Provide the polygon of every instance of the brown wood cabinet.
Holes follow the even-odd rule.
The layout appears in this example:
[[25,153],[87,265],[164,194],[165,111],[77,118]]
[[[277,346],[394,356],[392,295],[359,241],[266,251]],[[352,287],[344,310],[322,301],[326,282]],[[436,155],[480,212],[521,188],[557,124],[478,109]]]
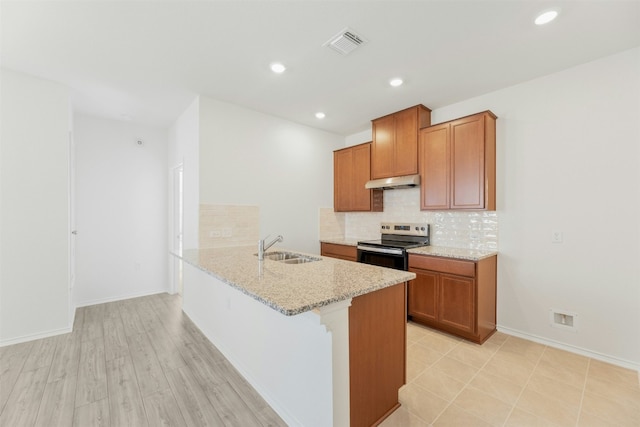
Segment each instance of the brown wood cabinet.
[[[398,390],[406,383],[406,283],[402,283],[353,298],[349,311],[349,350],[350,382],[350,426],[355,427],[367,427],[378,424],[400,406],[398,399]],[[356,261],[357,250],[355,246],[321,242],[321,255],[352,261]]]
[[348,245],[343,245],[331,243],[321,242],[321,255],[324,256],[341,259],[349,261],[357,262],[357,247]]
[[350,391],[350,427],[367,427],[378,424],[400,406],[398,399],[398,391],[406,382],[406,284],[402,283],[354,298],[349,313]]
[[372,131],[373,137],[371,159],[371,178],[375,179],[416,174],[418,170],[417,145],[419,128],[430,125],[431,110],[422,105],[418,105],[377,119],[372,120]]
[[476,210],[495,210],[496,165],[495,160],[496,147],[495,128],[496,117],[490,110],[477,114],[421,129],[418,146],[419,166],[421,178],[421,210],[469,209]]
[[366,182],[370,180],[370,169],[371,143],[366,143],[334,151],[334,211],[338,212],[361,211],[383,211],[383,201],[382,190],[375,190],[365,189]]
[[408,283],[408,315],[410,319],[419,323],[457,335],[480,344],[496,331],[496,287],[497,255],[476,261],[470,261],[439,257],[409,254],[409,271],[416,273],[416,278]]

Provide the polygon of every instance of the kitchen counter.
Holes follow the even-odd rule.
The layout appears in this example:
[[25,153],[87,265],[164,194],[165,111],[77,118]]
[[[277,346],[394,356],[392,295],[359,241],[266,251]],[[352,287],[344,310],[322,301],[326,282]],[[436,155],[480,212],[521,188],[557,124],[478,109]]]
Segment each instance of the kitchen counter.
[[[355,417],[354,425],[362,425],[364,417],[383,418],[398,407],[397,391],[404,384],[406,340],[406,295],[405,282],[416,277],[413,273],[324,257],[312,262],[297,264],[288,264],[267,259],[258,262],[255,246],[194,250],[185,250],[181,257],[184,262],[183,277],[183,311],[280,416],[290,426],[312,427],[347,426]],[[351,401],[350,384],[352,380],[365,391],[357,393],[358,399]],[[385,372],[390,381],[369,383],[380,372]],[[266,252],[287,252],[278,247]]]
[[[482,259],[497,255],[498,251],[485,251],[461,248],[456,248],[437,246],[427,246],[423,247],[406,250],[408,251],[406,252],[421,255],[425,255],[452,258],[474,261],[478,261]],[[374,240],[372,239],[337,239],[321,239],[320,243],[330,243],[348,246],[357,246],[357,241],[368,240]]]
[[[365,239],[354,240],[352,239],[342,239],[336,238],[334,239],[321,239],[320,242],[323,243],[328,243],[341,245],[350,246],[357,246],[357,242],[363,240],[367,240]],[[374,239],[370,239],[368,240],[372,240]]]
[[[226,283],[284,315],[291,316],[398,284],[415,278],[415,273],[350,262],[327,257],[317,257],[321,260],[299,264],[288,264],[271,260],[257,261],[256,248],[244,246],[213,249],[184,250],[182,258],[185,262]],[[266,252],[288,251],[281,248],[276,248]]]
[[494,256],[499,253],[495,251],[483,251],[467,249],[432,246],[427,246],[423,247],[406,250],[411,254],[443,257],[460,259],[474,261],[478,261],[482,259]]

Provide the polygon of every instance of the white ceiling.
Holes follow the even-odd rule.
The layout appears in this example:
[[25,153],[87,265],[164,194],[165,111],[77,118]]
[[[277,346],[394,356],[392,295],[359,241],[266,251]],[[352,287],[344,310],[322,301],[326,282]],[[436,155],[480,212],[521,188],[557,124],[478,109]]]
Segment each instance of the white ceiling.
[[[207,96],[346,136],[367,128],[371,119],[420,103],[434,109],[640,45],[640,1],[537,1],[515,0],[489,1],[229,1],[87,1],[39,1],[0,2],[1,66],[60,82],[71,87],[76,112],[168,127],[199,93]],[[345,27],[352,28],[369,42],[345,57],[321,45]],[[539,28],[532,21],[538,12],[557,5],[562,9],[558,20]],[[282,61],[289,69],[278,76],[268,69],[272,61]],[[397,89],[387,85],[390,77],[402,76],[406,83]],[[320,121],[313,116],[320,109],[327,117]]]

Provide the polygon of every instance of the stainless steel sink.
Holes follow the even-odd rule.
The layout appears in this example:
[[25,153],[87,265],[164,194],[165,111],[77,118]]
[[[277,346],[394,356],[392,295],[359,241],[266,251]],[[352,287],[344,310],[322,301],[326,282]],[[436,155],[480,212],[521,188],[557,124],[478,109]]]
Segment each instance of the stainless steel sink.
[[263,258],[276,261],[290,260],[289,259],[299,258],[297,257],[301,256],[293,253],[283,252],[273,252],[269,253],[266,253]]
[[287,264],[299,264],[311,262],[319,260],[317,258],[307,257],[298,257],[300,258],[296,258],[286,259],[279,262],[281,262]]
[[298,264],[316,261],[320,260],[322,258],[318,258],[296,253],[286,252],[281,252],[280,251],[276,252],[264,253],[264,258],[270,260],[282,262],[288,264]]

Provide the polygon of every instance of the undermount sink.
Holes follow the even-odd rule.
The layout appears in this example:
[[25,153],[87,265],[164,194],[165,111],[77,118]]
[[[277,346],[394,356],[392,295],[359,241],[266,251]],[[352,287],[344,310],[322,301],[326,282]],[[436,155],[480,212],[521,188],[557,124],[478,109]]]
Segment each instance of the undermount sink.
[[280,261],[286,264],[298,264],[316,261],[320,259],[317,258],[307,257],[301,257],[297,258],[293,258],[287,259]]
[[286,252],[272,252],[264,254],[264,258],[270,260],[282,262],[288,264],[298,264],[316,261],[318,261],[322,258],[318,258],[296,253]]

